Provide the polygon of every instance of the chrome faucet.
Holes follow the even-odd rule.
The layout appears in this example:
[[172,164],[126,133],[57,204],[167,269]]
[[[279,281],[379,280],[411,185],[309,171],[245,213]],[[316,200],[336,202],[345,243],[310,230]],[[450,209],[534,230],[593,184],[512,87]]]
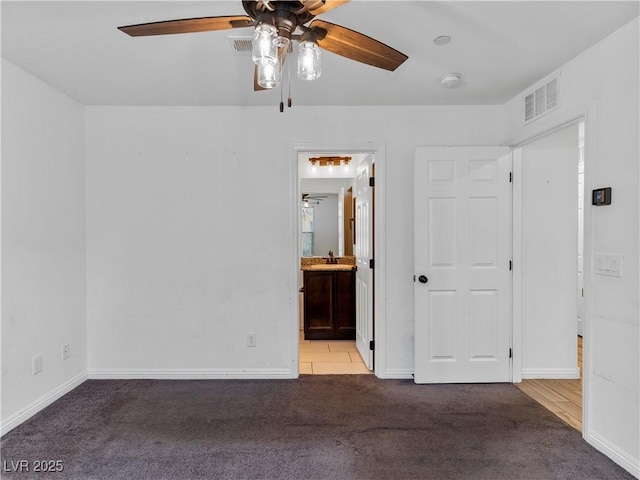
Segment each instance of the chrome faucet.
[[334,255],[332,250],[330,250],[328,254],[329,255],[325,262],[328,264],[338,264],[337,259],[334,258]]

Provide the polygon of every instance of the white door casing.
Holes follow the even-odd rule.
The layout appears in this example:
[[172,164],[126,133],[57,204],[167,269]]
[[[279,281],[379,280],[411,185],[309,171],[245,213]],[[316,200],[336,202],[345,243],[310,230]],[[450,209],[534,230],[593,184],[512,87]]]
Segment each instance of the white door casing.
[[577,248],[578,252],[577,259],[577,266],[578,282],[577,295],[578,301],[577,310],[578,324],[577,329],[578,335],[582,336],[584,332],[584,317],[585,309],[584,286],[584,190],[585,175],[584,174],[584,123],[579,125],[579,131],[583,132],[579,136],[578,186],[578,243]]
[[416,383],[509,382],[511,377],[511,191],[510,174],[512,161],[509,147],[417,147],[414,164],[414,303],[414,375]]
[[373,200],[372,189],[369,183],[369,179],[372,175],[372,167],[373,159],[372,155],[367,155],[357,167],[357,173],[355,185],[355,232],[356,236],[355,251],[357,269],[356,274],[356,346],[368,369],[373,370],[373,352],[370,348],[370,343],[373,339],[373,297],[374,291],[373,278],[373,271],[370,267],[369,261],[373,258]]

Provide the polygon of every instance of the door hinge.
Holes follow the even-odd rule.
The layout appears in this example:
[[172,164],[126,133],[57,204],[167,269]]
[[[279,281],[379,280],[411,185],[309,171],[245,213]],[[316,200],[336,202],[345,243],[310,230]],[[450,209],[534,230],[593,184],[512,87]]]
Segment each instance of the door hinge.
[[509,351],[509,359],[511,359],[513,355],[512,348],[510,348]]
[[512,266],[513,268],[512,261],[513,260],[510,260],[509,263],[509,271],[512,271]]
[[512,172],[509,172],[509,182],[512,183],[513,175],[512,177]]
[[369,186],[371,187],[375,187],[375,177],[369,177]]
[[372,339],[369,343],[369,349],[373,351],[375,350],[375,341],[373,340]]
[[374,259],[370,259],[369,262],[369,267],[370,269],[374,269]]

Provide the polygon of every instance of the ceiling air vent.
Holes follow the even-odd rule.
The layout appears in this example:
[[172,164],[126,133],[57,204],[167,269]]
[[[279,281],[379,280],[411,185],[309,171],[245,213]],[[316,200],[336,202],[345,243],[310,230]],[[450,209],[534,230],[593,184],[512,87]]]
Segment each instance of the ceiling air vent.
[[238,54],[250,54],[252,50],[252,37],[240,37],[236,36],[234,37],[228,37],[229,42],[234,52]]
[[557,78],[555,78],[550,81],[529,94],[525,96],[524,102],[525,118],[525,123],[529,122],[541,116],[558,107],[558,93]]

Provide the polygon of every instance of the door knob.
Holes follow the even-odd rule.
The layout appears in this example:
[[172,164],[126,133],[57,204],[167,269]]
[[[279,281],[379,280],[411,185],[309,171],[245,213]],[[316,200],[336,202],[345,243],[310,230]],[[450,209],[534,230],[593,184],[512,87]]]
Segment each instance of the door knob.
[[421,283],[426,284],[428,282],[428,278],[424,275],[420,275],[418,278],[418,281]]

